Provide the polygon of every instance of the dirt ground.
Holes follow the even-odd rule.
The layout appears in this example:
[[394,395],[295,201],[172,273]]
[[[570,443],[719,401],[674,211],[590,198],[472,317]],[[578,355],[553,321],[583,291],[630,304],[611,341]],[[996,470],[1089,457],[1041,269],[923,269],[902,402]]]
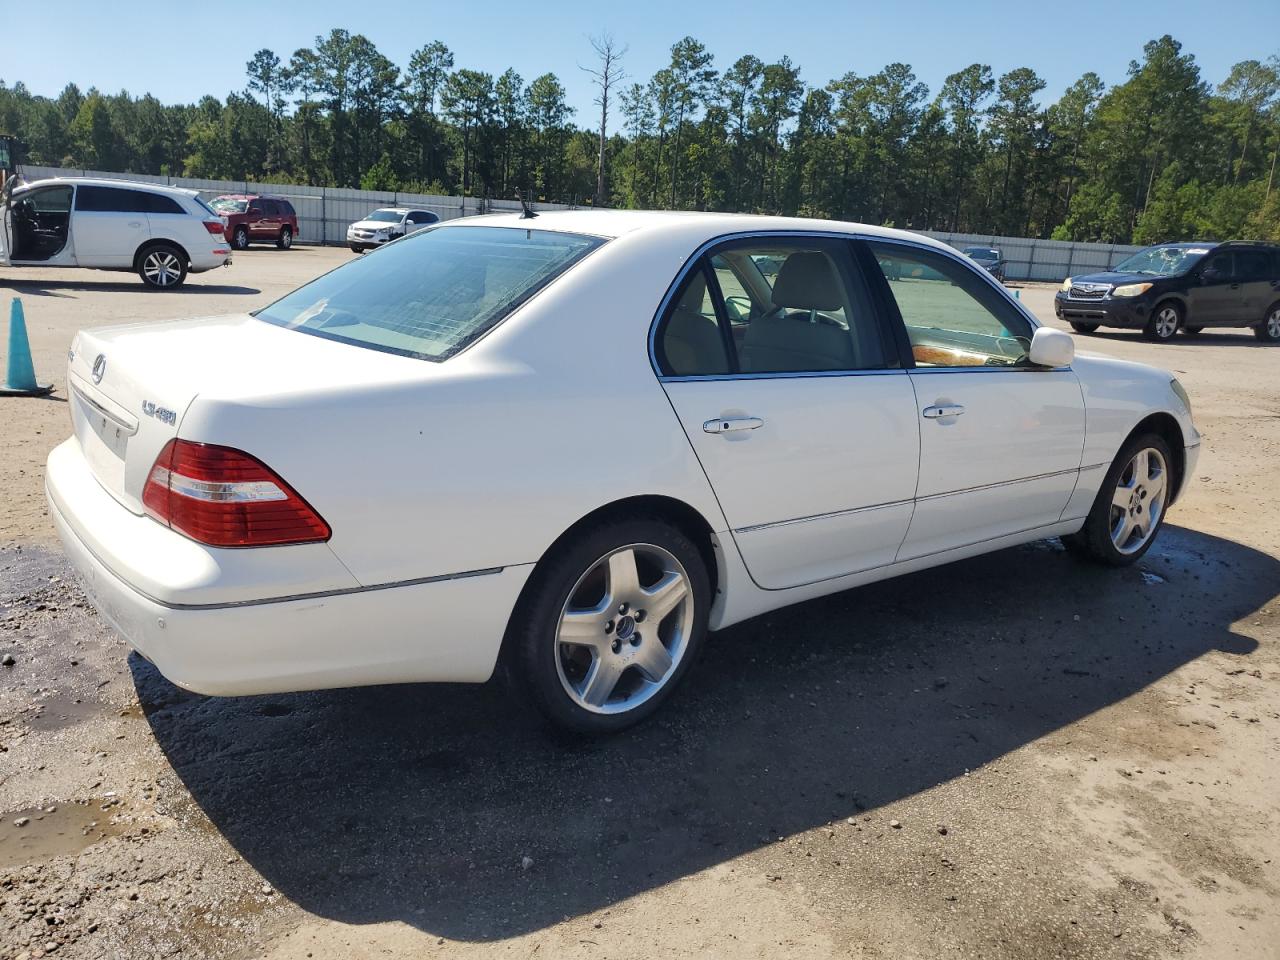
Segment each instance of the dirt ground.
[[[0,959],[153,957],[778,958],[1277,958],[1280,948],[1280,354],[1241,330],[1155,346],[1128,332],[1078,338],[1078,347],[1172,368],[1191,392],[1205,446],[1194,483],[1142,565],[1116,573],[1080,565],[1051,540],[808,603],[716,633],[683,695],[645,727],[605,743],[568,744],[550,735],[497,685],[396,687],[242,699],[209,699],[175,689],[92,613],[60,554],[44,505],[41,477],[46,453],[69,432],[62,369],[70,338],[80,326],[251,309],[352,256],[345,249],[237,253],[235,264],[172,293],[146,293],[130,275],[0,270],[0,294],[22,296],[39,373],[59,385],[52,400],[0,399],[0,654],[13,659],[0,678]],[[1040,317],[1051,318],[1052,287],[1024,286],[1019,294]]]

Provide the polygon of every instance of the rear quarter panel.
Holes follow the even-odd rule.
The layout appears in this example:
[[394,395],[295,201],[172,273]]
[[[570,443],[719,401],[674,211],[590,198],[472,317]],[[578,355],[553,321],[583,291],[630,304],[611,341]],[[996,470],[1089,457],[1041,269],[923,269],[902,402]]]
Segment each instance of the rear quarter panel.
[[[180,427],[183,437],[238,447],[262,458],[318,510],[334,529],[330,546],[363,585],[535,562],[566,529],[598,507],[632,496],[657,495],[678,499],[698,510],[716,532],[726,527],[716,501],[649,363],[646,338],[656,306],[695,242],[682,251],[670,242],[621,239],[608,242],[470,348],[444,363],[403,359],[421,373],[409,382],[276,393],[265,382],[261,396],[206,393],[195,399]],[[338,351],[358,351],[361,347],[334,345]]]

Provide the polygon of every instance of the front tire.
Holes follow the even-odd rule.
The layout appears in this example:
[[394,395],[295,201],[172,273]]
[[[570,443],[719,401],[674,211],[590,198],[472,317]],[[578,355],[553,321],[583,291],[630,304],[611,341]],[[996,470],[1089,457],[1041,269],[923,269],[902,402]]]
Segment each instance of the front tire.
[[150,289],[171,290],[180,287],[185,280],[188,272],[187,256],[173,244],[161,243],[149,246],[139,255],[137,271],[144,284]]
[[1182,306],[1175,301],[1165,301],[1156,307],[1143,331],[1145,338],[1158,342],[1167,342],[1173,339],[1182,323],[1183,317]]
[[684,531],[661,516],[597,522],[580,532],[541,563],[513,614],[506,638],[517,680],[550,723],[573,734],[594,736],[616,733],[649,717],[670,697],[693,665],[705,637],[711,599],[709,576],[700,551]]
[[1153,433],[1136,436],[1124,446],[1109,470],[1083,527],[1079,532],[1063,537],[1062,541],[1074,554],[1103,565],[1124,566],[1135,563],[1147,552],[1162,526],[1169,501],[1174,491],[1171,451],[1163,438]]
[[1273,343],[1280,342],[1280,301],[1269,307],[1263,322],[1253,328],[1255,336],[1258,340],[1267,343]]
[[1074,331],[1084,334],[1094,334],[1099,328],[1100,324],[1070,321],[1070,325]]
[[232,240],[232,244],[235,249],[241,251],[247,250],[249,246],[249,237],[246,226],[237,226],[233,233]]
[[287,225],[282,228],[276,245],[278,249],[287,250],[291,248],[293,240],[293,236],[292,229]]

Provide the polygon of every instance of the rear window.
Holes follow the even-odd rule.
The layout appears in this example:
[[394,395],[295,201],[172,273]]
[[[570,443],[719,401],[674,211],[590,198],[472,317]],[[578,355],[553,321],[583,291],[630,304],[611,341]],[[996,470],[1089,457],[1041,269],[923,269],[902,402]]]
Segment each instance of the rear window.
[[242,213],[246,211],[248,207],[248,202],[244,200],[225,198],[217,198],[210,202],[209,206],[215,211],[220,214],[229,214]]
[[604,241],[595,237],[557,232],[501,227],[427,228],[359,260],[348,263],[256,313],[257,318],[306,333],[387,352],[436,361],[447,359],[484,333]]

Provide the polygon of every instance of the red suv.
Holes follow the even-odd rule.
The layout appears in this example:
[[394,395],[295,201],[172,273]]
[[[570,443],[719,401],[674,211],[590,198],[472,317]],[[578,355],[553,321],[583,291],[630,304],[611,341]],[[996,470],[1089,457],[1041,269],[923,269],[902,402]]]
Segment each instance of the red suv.
[[298,235],[298,225],[296,213],[290,202],[282,197],[255,195],[223,195],[212,200],[209,204],[224,222],[224,233],[234,250],[246,250],[251,243],[274,243],[279,249],[289,249]]

